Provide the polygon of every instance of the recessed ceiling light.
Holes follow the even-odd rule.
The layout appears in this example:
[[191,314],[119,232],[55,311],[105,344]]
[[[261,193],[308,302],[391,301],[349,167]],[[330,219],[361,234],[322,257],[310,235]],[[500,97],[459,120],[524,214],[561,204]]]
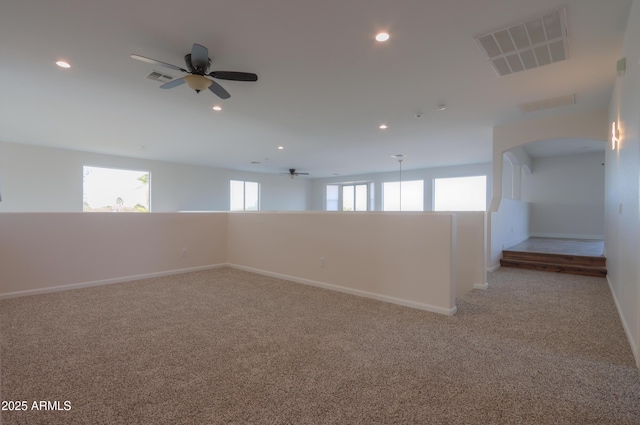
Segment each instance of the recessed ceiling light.
[[389,34],[385,32],[381,32],[376,35],[375,38],[378,42],[382,42],[386,41],[390,38]]
[[70,64],[67,62],[60,60],[56,62],[56,65],[62,68],[70,68]]
[[381,124],[379,127],[379,129],[384,130],[388,129],[388,126],[385,124]]
[[215,106],[214,106],[211,108],[215,111],[220,111],[222,110],[221,106],[217,105]]
[[444,104],[440,104],[436,106],[436,109],[440,111],[442,111],[446,109],[446,105]]
[[278,146],[277,150],[278,148],[278,150],[282,150],[285,148],[282,146]]

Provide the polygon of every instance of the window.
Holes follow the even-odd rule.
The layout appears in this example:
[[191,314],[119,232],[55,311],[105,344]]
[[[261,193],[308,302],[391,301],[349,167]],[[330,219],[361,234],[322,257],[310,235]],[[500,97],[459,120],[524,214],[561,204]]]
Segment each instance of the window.
[[434,179],[434,211],[486,211],[486,176],[473,176],[471,177],[446,178]]
[[329,185],[326,186],[326,211],[365,211],[369,210],[369,194],[370,192],[369,183],[358,183],[356,184],[351,184]]
[[230,211],[256,211],[260,209],[259,183],[255,182],[250,182],[230,180]]
[[356,185],[346,185],[342,186],[343,196],[343,211],[367,211],[367,197],[368,191],[367,184],[358,184]]
[[424,180],[416,180],[413,181],[393,182],[383,182],[383,211],[424,211]]
[[326,185],[326,211],[339,211],[339,200],[340,186],[336,185]]
[[83,166],[83,211],[88,212],[150,212],[150,173],[146,171],[140,171]]

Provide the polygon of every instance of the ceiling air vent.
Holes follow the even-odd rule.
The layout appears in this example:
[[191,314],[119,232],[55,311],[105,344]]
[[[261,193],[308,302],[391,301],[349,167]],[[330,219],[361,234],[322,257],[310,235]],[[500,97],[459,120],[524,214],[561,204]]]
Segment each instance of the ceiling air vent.
[[575,93],[570,95],[562,96],[543,100],[525,103],[522,103],[518,105],[522,113],[531,112],[544,109],[554,108],[559,106],[572,105],[576,103]]
[[173,80],[175,77],[167,75],[161,73],[156,71],[153,71],[149,74],[148,74],[146,78],[152,80],[157,81],[163,84]]
[[564,60],[568,58],[567,28],[566,21],[566,9],[562,8],[535,18],[520,22],[486,34],[480,35],[474,38],[477,44],[486,55],[492,66],[499,76],[503,76],[517,72],[534,68]]

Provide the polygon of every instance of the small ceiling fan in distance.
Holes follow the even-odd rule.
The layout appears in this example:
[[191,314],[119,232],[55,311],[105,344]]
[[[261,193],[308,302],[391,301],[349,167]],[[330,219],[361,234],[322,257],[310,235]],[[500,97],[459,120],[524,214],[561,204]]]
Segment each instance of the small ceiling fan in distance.
[[299,172],[295,171],[297,170],[293,168],[290,168],[288,173],[279,173],[289,175],[291,179],[292,179],[297,176],[305,175],[309,175],[309,173]]
[[231,96],[222,86],[215,81],[206,77],[211,77],[216,79],[236,81],[248,81],[253,82],[258,80],[257,74],[252,73],[232,71],[209,71],[211,60],[208,56],[208,48],[198,44],[193,44],[191,52],[184,57],[186,69],[181,67],[146,57],[135,54],[130,54],[131,58],[152,64],[160,65],[175,70],[189,74],[181,78],[177,78],[164,84],[159,88],[168,89],[181,85],[186,82],[188,86],[197,92],[208,89],[222,99],[227,99]]

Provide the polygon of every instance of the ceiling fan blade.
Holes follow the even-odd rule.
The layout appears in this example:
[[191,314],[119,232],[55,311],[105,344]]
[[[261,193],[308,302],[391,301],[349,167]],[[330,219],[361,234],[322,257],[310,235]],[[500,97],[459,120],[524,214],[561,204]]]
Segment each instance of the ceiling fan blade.
[[180,85],[185,83],[185,82],[184,78],[179,78],[168,82],[160,86],[160,88],[165,89],[169,89]]
[[214,71],[208,74],[208,75],[214,78],[227,80],[240,81],[258,81],[258,76],[253,73],[240,72],[230,71]]
[[208,49],[201,45],[194,43],[192,48],[191,55],[191,62],[194,68],[203,71],[201,72],[206,72],[209,66]]
[[214,81],[210,81],[213,83],[209,86],[209,90],[215,94],[222,99],[227,99],[231,96],[230,95],[223,87]]
[[180,67],[153,59],[138,55],[134,54],[131,54],[130,57],[134,59],[142,61],[147,63],[160,65],[168,68],[184,72],[188,72],[188,71]]

